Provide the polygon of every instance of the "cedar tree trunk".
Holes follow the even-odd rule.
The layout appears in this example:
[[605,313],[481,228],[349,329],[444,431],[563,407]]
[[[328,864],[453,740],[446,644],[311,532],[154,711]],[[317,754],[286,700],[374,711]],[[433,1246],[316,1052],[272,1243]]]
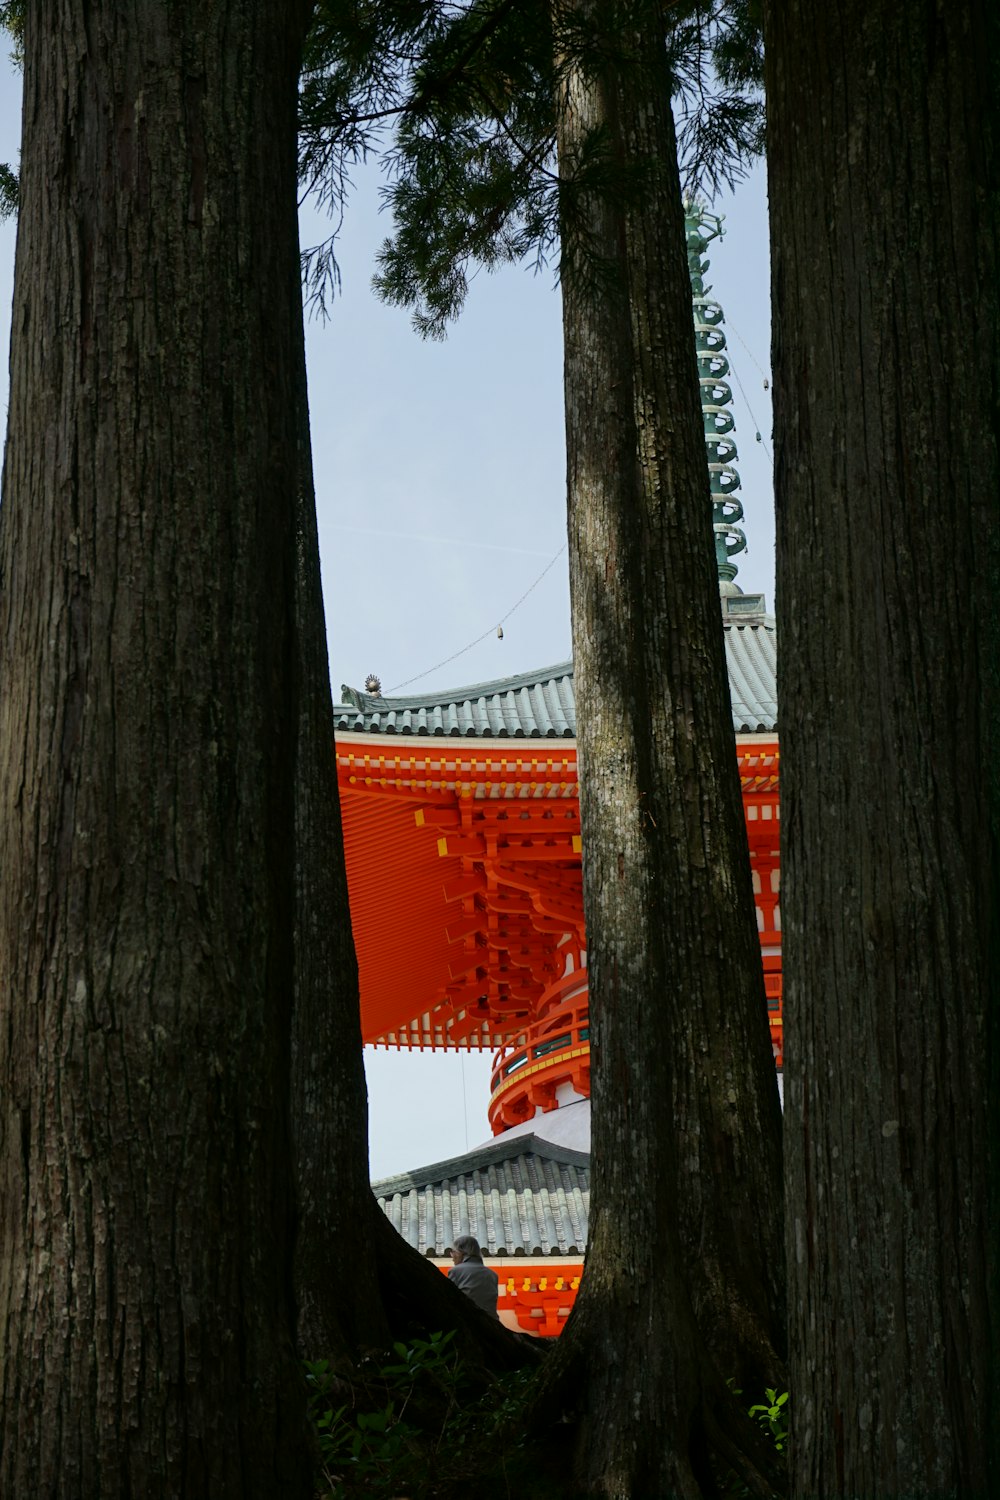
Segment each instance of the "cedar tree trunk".
[[768,136],[773,264],[782,728],[783,888],[794,1493],[804,1496],[983,1497],[997,1493],[997,1234],[998,882],[998,545],[1000,349],[998,342],[998,10],[991,0],[814,5],[789,0],[768,11]]
[[[570,554],[593,1061],[593,1214],[587,1271],[562,1358],[586,1360],[583,1478],[594,1492],[617,1496],[701,1493],[706,1445],[725,1449],[720,1421],[744,1443],[723,1386],[729,1374],[745,1385],[781,1376],[782,1315],[780,1110],[768,1029],[728,693],[691,320],[690,294],[665,48],[653,7],[638,7],[630,34],[610,30],[619,11],[602,1],[586,11],[618,58],[599,74],[569,67],[559,97],[559,155],[563,188],[563,289]],[[597,131],[602,131],[619,181],[639,167],[638,190],[585,190],[577,174]]]
[[292,1118],[299,1216],[294,1265],[298,1345],[306,1359],[331,1359],[346,1370],[366,1350],[387,1346],[390,1337],[377,1285],[377,1264],[371,1244],[385,1222],[369,1186],[366,1097],[357,966],[351,926],[342,833],[311,456],[304,355],[299,409],[301,466],[298,500],[296,604],[300,678],[295,810],[296,850],[295,1001],[292,1035]]
[[294,927],[295,585],[300,306],[295,209],[295,73],[307,6],[231,0],[207,6],[38,0],[27,8],[23,147],[9,420],[0,533],[0,1316],[4,1337],[0,1423],[0,1493],[14,1497],[262,1497],[310,1493],[302,1391],[292,1343],[292,1207],[288,1094]]

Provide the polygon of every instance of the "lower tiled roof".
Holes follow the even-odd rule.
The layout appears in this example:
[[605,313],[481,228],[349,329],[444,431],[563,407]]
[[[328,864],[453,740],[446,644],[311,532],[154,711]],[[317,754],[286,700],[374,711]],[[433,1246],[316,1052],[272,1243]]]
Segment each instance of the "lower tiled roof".
[[552,1144],[534,1135],[499,1140],[467,1155],[371,1184],[379,1205],[404,1239],[425,1256],[445,1256],[457,1235],[474,1234],[486,1255],[537,1256],[581,1255],[586,1251],[589,1211],[590,1175],[589,1155]]
[[572,661],[537,671],[460,688],[451,693],[401,698],[376,698],[343,684],[341,691],[345,701],[334,708],[337,729],[392,735],[492,737],[501,738],[574,738],[576,727]]
[[776,731],[778,726],[778,711],[776,685],[776,634],[773,627],[756,624],[727,625],[725,631],[726,653],[734,730],[738,733],[768,733]]
[[[571,660],[525,674],[463,687],[452,692],[408,697],[376,697],[343,684],[343,702],[333,708],[338,731],[385,735],[490,738],[576,738],[576,709]],[[773,618],[764,614],[737,622],[726,621],[724,630],[734,732],[739,733],[773,733],[777,728],[776,671],[776,641]]]

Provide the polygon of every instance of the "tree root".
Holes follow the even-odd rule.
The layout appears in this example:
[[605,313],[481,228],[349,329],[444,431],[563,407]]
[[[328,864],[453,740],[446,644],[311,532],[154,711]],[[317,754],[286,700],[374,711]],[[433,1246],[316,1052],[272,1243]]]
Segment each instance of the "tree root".
[[391,1338],[405,1342],[415,1337],[426,1338],[430,1333],[455,1329],[455,1349],[470,1371],[479,1371],[487,1380],[490,1375],[539,1363],[547,1353],[542,1340],[514,1333],[479,1309],[449,1282],[437,1267],[407,1244],[373,1202],[373,1221],[370,1247],[375,1259],[378,1284]]

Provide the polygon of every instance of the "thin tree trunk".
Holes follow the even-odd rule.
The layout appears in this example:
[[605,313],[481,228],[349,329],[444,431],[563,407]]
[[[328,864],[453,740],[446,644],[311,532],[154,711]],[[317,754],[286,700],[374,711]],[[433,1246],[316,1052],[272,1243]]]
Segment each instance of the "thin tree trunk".
[[641,188],[617,201],[605,191],[564,190],[563,273],[570,561],[581,768],[581,809],[593,1058],[593,1214],[587,1270],[562,1359],[585,1358],[584,1481],[601,1495],[698,1494],[707,1481],[706,1452],[726,1448],[725,1430],[744,1443],[722,1382],[779,1376],[782,1341],[780,1122],[729,708],[697,382],[682,215],[663,35],[654,8],[638,7],[629,34],[613,29],[613,7],[597,4],[582,12],[620,55],[599,77],[571,67],[558,107],[560,175],[571,180],[597,129],[605,132],[616,170],[643,169]]
[[794,1493],[803,1496],[983,1497],[998,1493],[997,1302],[998,997],[1000,993],[997,594],[1000,409],[997,86],[1000,69],[996,8],[983,0],[825,5],[771,4],[768,17],[768,145],[772,227],[782,727],[783,889]]
[[24,129],[9,426],[0,527],[0,1004],[0,1325],[3,1329],[0,1492],[11,1497],[267,1497],[310,1493],[302,1393],[292,1345],[292,1224],[288,1083],[294,927],[295,559],[299,289],[295,221],[295,84],[304,7],[235,2],[185,7],[41,1],[26,8]]

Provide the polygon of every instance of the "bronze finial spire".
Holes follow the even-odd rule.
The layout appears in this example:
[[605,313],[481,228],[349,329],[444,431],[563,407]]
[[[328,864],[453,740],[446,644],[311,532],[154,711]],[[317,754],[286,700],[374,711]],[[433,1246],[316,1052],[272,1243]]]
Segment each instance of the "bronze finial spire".
[[712,288],[703,281],[709,265],[704,253],[711,241],[722,236],[722,217],[709,213],[704,205],[693,199],[685,201],[685,223],[701,398],[713,515],[717,568],[722,594],[741,592],[734,581],[739,567],[731,559],[746,548],[745,534],[738,524],[743,518],[743,507],[736,495],[742,482],[734,463],[738,454],[733,434],[735,423],[731,407],[732,391],[725,378],[729,372],[722,306],[708,295]]

